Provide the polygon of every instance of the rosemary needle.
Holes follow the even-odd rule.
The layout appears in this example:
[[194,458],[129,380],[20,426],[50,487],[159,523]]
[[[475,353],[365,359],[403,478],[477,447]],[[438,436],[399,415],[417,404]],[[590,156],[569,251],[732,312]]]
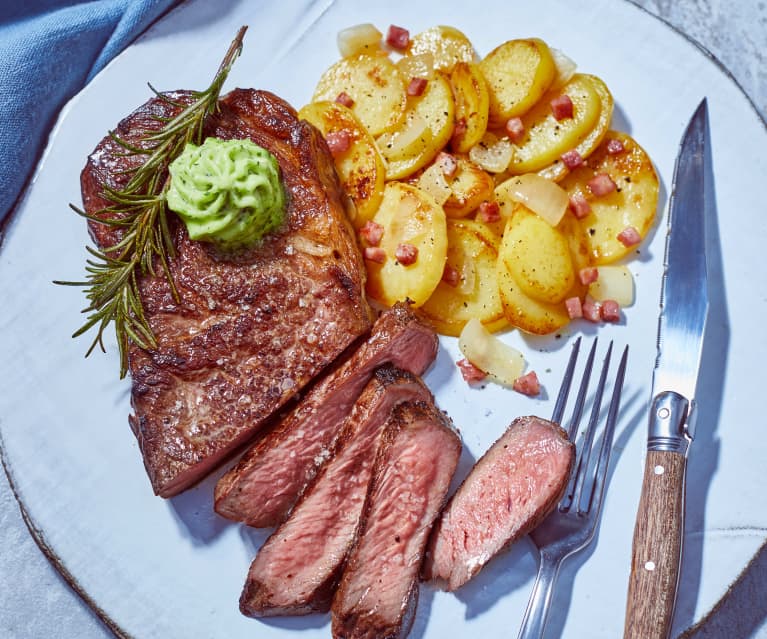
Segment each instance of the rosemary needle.
[[125,156],[146,156],[143,162],[131,172],[127,185],[118,190],[103,184],[103,196],[111,204],[90,214],[71,204],[74,211],[91,221],[121,229],[120,241],[102,250],[86,247],[90,257],[86,262],[86,279],[82,281],[55,281],[56,284],[83,287],[89,304],[82,312],[88,314],[86,321],[72,336],[77,337],[95,327],[96,335],[86,353],[86,358],[98,346],[104,351],[103,335],[106,328],[113,322],[120,353],[120,378],[125,377],[128,369],[128,350],[131,342],[144,349],[156,348],[157,343],[145,315],[139,288],[139,278],[147,274],[155,276],[158,264],[167,280],[174,298],[178,301],[178,294],[169,267],[169,261],[175,253],[167,219],[165,170],[189,142],[200,144],[206,117],[216,110],[220,91],[235,60],[241,52],[244,34],[247,28],[243,25],[232,42],[211,84],[205,91],[192,93],[189,105],[179,105],[150,86],[155,96],[173,106],[183,107],[177,115],[165,121],[159,130],[146,132],[141,139],[143,146],[128,143],[110,131],[110,137],[125,150]]

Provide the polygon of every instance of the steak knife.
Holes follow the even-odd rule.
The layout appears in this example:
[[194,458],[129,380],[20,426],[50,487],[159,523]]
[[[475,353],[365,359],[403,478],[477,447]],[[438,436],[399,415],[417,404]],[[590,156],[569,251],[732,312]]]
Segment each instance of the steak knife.
[[634,534],[624,634],[624,639],[667,639],[670,633],[678,584],[683,541],[686,460],[689,447],[693,439],[696,408],[695,397],[708,309],[707,274],[705,250],[705,228],[708,203],[706,199],[706,157],[709,145],[707,101],[703,99],[684,132],[675,166],[668,220],[658,333],[657,354],[652,383],[647,454]]

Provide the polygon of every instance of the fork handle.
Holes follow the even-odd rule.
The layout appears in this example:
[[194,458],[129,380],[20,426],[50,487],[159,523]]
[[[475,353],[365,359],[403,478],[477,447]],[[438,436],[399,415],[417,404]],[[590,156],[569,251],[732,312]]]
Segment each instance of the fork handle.
[[561,559],[551,556],[543,550],[540,556],[539,568],[517,639],[542,639],[543,637],[553,592],[554,585],[556,581],[561,563]]
[[684,515],[686,455],[680,452],[649,450],[647,455],[642,488],[633,541],[631,572],[629,582],[624,639],[668,639],[671,628],[680,568]]

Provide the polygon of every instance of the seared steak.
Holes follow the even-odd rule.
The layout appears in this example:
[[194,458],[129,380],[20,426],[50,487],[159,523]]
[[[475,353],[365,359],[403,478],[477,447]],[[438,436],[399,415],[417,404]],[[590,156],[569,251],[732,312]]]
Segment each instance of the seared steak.
[[322,469],[295,506],[287,520],[267,539],[252,563],[240,601],[240,608],[243,614],[256,617],[307,613],[328,610],[344,564],[355,537],[381,435],[394,406],[406,401],[420,400],[431,401],[431,394],[424,384],[415,376],[390,366],[379,368],[363,391],[343,427],[334,456]]
[[382,440],[365,506],[358,540],[351,554],[332,605],[332,637],[348,639],[390,639],[407,636],[412,623],[417,603],[419,573],[430,529],[444,503],[460,454],[461,442],[449,419],[430,402],[417,401],[401,404],[395,408]]
[[515,420],[504,433],[476,464],[448,504],[433,531],[424,565],[424,578],[442,580],[450,591],[457,589],[472,577],[497,553],[530,531],[551,512],[563,495],[568,483],[575,456],[574,446],[556,423],[535,417],[523,417]]
[[[129,357],[134,415],[130,418],[155,492],[169,498],[193,484],[257,432],[267,418],[295,394],[370,327],[371,315],[364,297],[364,265],[344,211],[332,158],[318,130],[297,119],[294,109],[268,92],[236,89],[219,101],[220,111],[205,122],[205,135],[223,138],[249,138],[277,156],[288,197],[287,224],[248,255],[230,259],[218,255],[204,243],[190,241],[183,224],[171,212],[170,225],[176,251],[169,266],[181,299],[176,302],[158,264],[156,276],[141,276],[140,288],[146,316],[159,344],[156,350],[146,351],[131,345]],[[103,185],[119,189],[128,179],[123,172],[142,160],[129,156],[109,137],[105,137],[90,156],[80,178],[85,208],[91,214],[109,204],[103,197]],[[116,133],[126,141],[142,146],[141,135],[161,126],[157,118],[172,116],[190,99],[188,92],[169,94],[177,106],[154,98],[118,124]],[[92,222],[89,229],[100,248],[108,249],[119,239],[119,230]]]
[[408,304],[400,303],[383,313],[375,323],[369,336],[350,356],[312,387],[308,393],[276,427],[247,451],[237,465],[219,480],[215,492],[215,510],[223,516],[258,527],[274,526],[283,520],[305,486],[313,479],[321,465],[328,457],[345,419],[377,366],[389,362],[416,375],[422,374],[437,354],[438,342],[434,330],[418,318]]

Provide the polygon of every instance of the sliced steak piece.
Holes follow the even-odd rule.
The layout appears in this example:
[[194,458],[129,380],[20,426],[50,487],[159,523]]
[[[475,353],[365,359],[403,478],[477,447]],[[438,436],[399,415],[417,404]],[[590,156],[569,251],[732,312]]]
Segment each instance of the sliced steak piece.
[[575,448],[558,424],[536,417],[517,418],[476,464],[449,502],[432,533],[423,572],[425,580],[440,580],[451,592],[466,583],[497,553],[530,531],[548,515],[562,497],[567,486],[575,458]]
[[348,639],[361,638],[378,639],[404,637],[408,634],[415,612],[418,594],[418,579],[424,551],[432,525],[444,503],[461,452],[461,440],[447,417],[430,402],[419,401],[402,404],[395,408],[383,438],[366,502],[358,540],[351,554],[332,605],[332,637]]
[[369,336],[348,358],[315,384],[308,393],[276,427],[247,451],[237,465],[220,479],[215,490],[215,510],[222,516],[257,527],[273,526],[283,521],[303,489],[313,478],[331,451],[342,424],[376,367],[388,361],[416,375],[421,375],[436,357],[438,341],[433,329],[418,318],[408,304],[398,303],[379,317]]
[[246,615],[256,617],[324,612],[328,610],[348,554],[354,541],[382,433],[393,407],[403,402],[418,400],[431,401],[431,393],[417,377],[388,365],[378,369],[363,391],[343,427],[335,455],[322,469],[295,506],[287,520],[267,539],[252,563],[240,601],[240,610]]
[[[130,418],[155,492],[169,498],[195,483],[260,429],[265,420],[371,327],[371,313],[364,296],[364,264],[345,213],[332,158],[318,130],[296,118],[296,112],[286,103],[268,92],[236,89],[220,100],[218,113],[206,120],[205,134],[222,138],[249,138],[277,156],[289,200],[285,227],[247,254],[232,258],[216,254],[207,244],[190,240],[183,225],[171,211],[169,222],[176,252],[169,266],[181,299],[176,302],[158,264],[157,276],[143,275],[139,283],[146,316],[159,344],[156,350],[146,351],[132,345],[128,353],[134,415]],[[128,180],[123,171],[137,164],[108,136],[97,145],[80,177],[85,208],[91,214],[109,204],[103,197],[103,185],[118,189]],[[173,116],[190,97],[188,91],[170,94],[176,107],[155,97],[117,125],[118,136],[140,147],[142,133],[159,128],[158,117]],[[120,238],[120,231],[91,221],[90,230],[99,247],[106,250]]]

